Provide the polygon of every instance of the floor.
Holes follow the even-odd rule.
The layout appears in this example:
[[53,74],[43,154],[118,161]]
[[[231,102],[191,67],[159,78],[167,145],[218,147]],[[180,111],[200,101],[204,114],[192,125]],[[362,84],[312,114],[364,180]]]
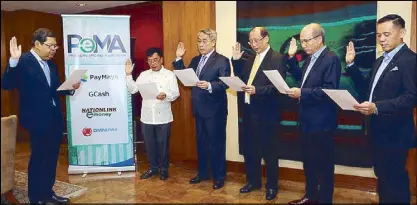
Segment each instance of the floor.
[[[302,197],[304,193],[304,183],[285,181],[279,181],[279,191],[278,196],[275,200],[269,201],[265,200],[265,189],[260,190],[245,194],[240,194],[239,190],[245,183],[245,175],[237,173],[227,173],[227,180],[224,187],[218,190],[212,190],[212,181],[207,181],[193,185],[188,183],[189,179],[195,176],[196,172],[192,170],[188,170],[174,165],[170,165],[168,180],[162,181],[156,176],[150,179],[143,180],[139,179],[140,174],[146,171],[147,166],[143,158],[139,157],[136,172],[124,173],[119,177],[116,173],[98,174],[90,174],[83,178],[79,175],[67,175],[68,161],[64,147],[62,148],[57,169],[57,180],[79,185],[88,188],[87,192],[81,196],[71,200],[72,203],[222,203],[287,203],[292,200],[298,199]],[[377,194],[357,190],[340,188],[335,188],[334,195],[334,203],[377,203]],[[26,143],[18,143],[17,147],[16,166],[16,170],[26,172],[30,153],[29,145]]]

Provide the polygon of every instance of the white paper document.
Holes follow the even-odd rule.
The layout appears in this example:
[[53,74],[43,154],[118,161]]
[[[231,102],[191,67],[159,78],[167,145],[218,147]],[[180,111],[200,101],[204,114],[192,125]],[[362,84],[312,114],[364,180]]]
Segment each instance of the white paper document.
[[82,76],[87,72],[87,69],[82,69],[78,70],[74,70],[66,81],[57,89],[58,91],[63,90],[73,90],[74,88],[72,86],[77,83],[81,81]]
[[147,100],[152,100],[152,99],[156,100],[156,98],[159,94],[160,93],[157,86],[157,83],[153,82],[149,83],[146,83],[138,84],[138,88],[140,93],[142,97],[142,99]]
[[283,94],[288,94],[285,92],[291,89],[289,87],[283,78],[277,70],[269,70],[267,71],[263,71],[268,78],[279,91],[279,92]]
[[232,89],[236,91],[244,91],[240,88],[247,85],[238,77],[236,76],[232,76],[230,77],[219,77],[219,79],[229,86]]
[[196,86],[196,85],[199,80],[196,74],[192,68],[187,68],[189,69],[177,70],[173,70],[174,73],[177,77],[184,85],[185,86]]
[[352,106],[359,104],[353,96],[346,90],[342,90],[326,89],[321,89],[335,102],[344,110],[349,110],[358,111]]

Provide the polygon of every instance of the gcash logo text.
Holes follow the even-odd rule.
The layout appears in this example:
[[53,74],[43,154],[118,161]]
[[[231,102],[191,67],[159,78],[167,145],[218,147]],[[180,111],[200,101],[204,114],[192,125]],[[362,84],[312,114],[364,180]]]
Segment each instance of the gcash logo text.
[[91,91],[88,93],[89,97],[109,97],[110,95],[111,94],[107,91],[99,92],[101,91]]
[[99,35],[93,35],[92,38],[84,37],[81,36],[77,34],[71,34],[67,35],[67,40],[68,52],[69,54],[73,53],[73,49],[79,48],[83,53],[97,53],[100,51],[104,51],[108,53],[112,53],[115,51],[119,51],[122,53],[126,53],[126,50],[124,45],[119,35],[106,35],[103,40],[103,38],[98,36]]
[[109,117],[111,116],[113,112],[117,112],[117,108],[82,108],[82,113],[86,113],[86,117],[92,119],[90,118],[97,117]]

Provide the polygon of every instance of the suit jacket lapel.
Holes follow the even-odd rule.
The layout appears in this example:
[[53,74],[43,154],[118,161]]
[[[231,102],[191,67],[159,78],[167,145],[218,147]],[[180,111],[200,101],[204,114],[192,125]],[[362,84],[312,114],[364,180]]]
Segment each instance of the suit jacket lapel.
[[[261,62],[257,71],[255,74],[252,84],[254,84],[254,83],[259,76],[262,71],[263,73],[264,68],[267,68],[269,65],[271,56],[273,51],[271,47],[265,55]],[[253,67],[253,62],[251,65],[251,68],[249,70],[248,78],[246,82],[246,83],[248,82],[252,67]],[[252,63],[255,59],[254,57]]]
[[48,83],[44,72],[39,62],[35,56],[31,53],[29,54],[30,58],[34,67],[33,70],[35,74],[35,78],[39,79],[45,86],[50,87]]
[[[326,55],[329,50],[328,47],[326,47],[315,61],[313,66],[310,71],[306,77],[304,84],[306,84],[306,83],[313,72],[314,70],[318,68],[322,61],[322,58]],[[308,67],[308,64],[307,66],[304,70],[303,73],[304,71],[303,78],[300,80],[304,79],[304,76]],[[310,56],[310,60],[311,62],[311,58]]]
[[303,64],[302,68],[302,72],[301,81],[303,80],[308,66],[311,60],[311,56],[308,56]]
[[[203,67],[201,71],[200,72],[200,77],[201,79],[207,69],[210,68],[213,63],[214,62],[217,55],[217,53],[218,52],[214,51],[213,52],[206,61],[206,62]],[[200,58],[201,60],[201,57]]]
[[368,95],[367,97],[369,98],[370,93],[373,83],[374,80],[377,72],[378,70],[378,69],[382,63],[384,58],[382,57],[383,56],[379,57],[376,61],[374,65],[375,66],[372,70],[372,76],[369,84],[368,91]]
[[393,57],[390,62],[384,70],[381,75],[379,79],[382,79],[386,73],[390,71],[392,68],[393,70],[396,61],[401,54],[401,53],[407,49],[408,49],[407,45],[404,45]]
[[[408,49],[407,45],[404,45],[393,57],[390,62],[381,74],[376,85],[375,84],[375,87],[382,78],[383,80],[383,78],[387,72],[394,68],[395,62],[401,54],[404,51]],[[382,56],[377,59],[376,66],[373,70],[372,77],[369,86],[368,91],[368,97],[369,97],[371,89],[372,89],[373,82],[375,79],[376,74],[383,61],[384,57],[383,58]]]

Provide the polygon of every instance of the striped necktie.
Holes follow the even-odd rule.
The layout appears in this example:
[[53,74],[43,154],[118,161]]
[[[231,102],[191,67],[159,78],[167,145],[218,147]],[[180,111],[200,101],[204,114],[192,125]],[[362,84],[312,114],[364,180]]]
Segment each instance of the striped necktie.
[[197,75],[199,78],[201,73],[203,66],[204,68],[205,61],[207,57],[206,55],[203,55],[201,60],[199,64],[198,63],[197,71]]

